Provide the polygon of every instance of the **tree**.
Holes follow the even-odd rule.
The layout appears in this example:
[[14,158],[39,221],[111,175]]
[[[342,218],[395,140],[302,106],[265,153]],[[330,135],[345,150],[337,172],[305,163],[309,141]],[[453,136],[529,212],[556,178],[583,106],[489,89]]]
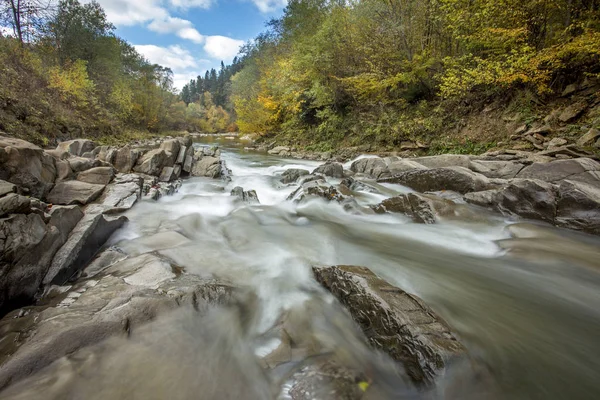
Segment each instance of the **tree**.
[[52,10],[52,0],[0,0],[0,14],[5,21],[12,27],[14,35],[22,44],[25,40],[30,41],[39,30],[44,20]]

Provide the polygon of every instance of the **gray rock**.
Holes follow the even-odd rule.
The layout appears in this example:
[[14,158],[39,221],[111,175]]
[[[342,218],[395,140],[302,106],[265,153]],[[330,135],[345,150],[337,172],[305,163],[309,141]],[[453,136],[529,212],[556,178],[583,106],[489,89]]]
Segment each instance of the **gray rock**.
[[136,172],[142,173],[144,174],[158,176],[166,165],[170,157],[165,150],[160,148],[158,149],[152,150],[144,155],[138,159],[137,164],[133,169]]
[[558,197],[556,219],[556,224],[563,227],[580,230],[594,234],[600,234],[600,189],[599,187],[580,182],[566,180],[561,182],[558,188]]
[[260,202],[258,198],[257,194],[255,190],[244,191],[243,188],[238,186],[234,188],[231,192],[231,196],[238,198],[241,201],[245,203],[252,204],[259,204]]
[[189,155],[186,155],[183,166],[183,171],[184,171],[189,174],[190,172],[191,174],[193,166],[194,162],[194,159],[192,154],[187,154]]
[[592,127],[589,131],[577,140],[577,145],[582,146],[592,146],[596,141],[599,136],[600,138],[600,130],[593,128]]
[[268,151],[269,154],[274,155],[288,156],[291,154],[291,150],[289,147],[285,146],[277,146],[272,149]]
[[372,208],[378,213],[392,212],[405,214],[418,223],[432,224],[438,221],[439,216],[452,215],[456,204],[453,201],[429,194],[407,193],[384,200],[382,203]]
[[117,171],[121,173],[130,173],[136,164],[138,160],[139,156],[139,151],[132,149],[128,145],[117,150],[114,159],[114,166]]
[[45,153],[41,148],[23,140],[5,137],[0,136],[0,179],[14,184],[28,191],[30,195],[43,199],[54,183],[56,175],[55,159],[51,156]]
[[9,194],[0,198],[0,218],[1,218],[9,214],[30,213],[31,203],[30,199],[24,196],[19,195],[15,193],[9,193]]
[[537,179],[553,183],[566,179],[574,181],[578,181],[594,185],[600,185],[600,163],[588,158],[579,158],[568,160],[559,160],[548,163],[535,163],[525,168],[518,173],[516,177],[526,179]]
[[293,168],[287,170],[282,173],[282,176],[280,180],[281,183],[288,184],[297,182],[300,177],[304,176],[309,175],[309,171],[308,171],[304,169],[297,169]]
[[47,197],[48,201],[54,204],[65,205],[79,204],[84,205],[89,203],[98,198],[105,189],[105,185],[99,185],[87,183],[79,181],[66,181],[57,183],[50,193]]
[[91,159],[80,157],[72,157],[67,160],[72,171],[76,173],[82,172],[93,168],[100,167],[110,167],[111,165],[105,162],[98,159]]
[[427,167],[415,161],[411,160],[394,160],[389,163],[388,167],[390,175],[393,176],[398,175],[405,172],[410,171],[417,169],[427,169]]
[[113,218],[108,217],[99,212],[88,209],[86,215],[81,219],[73,230],[67,241],[56,254],[52,260],[50,267],[43,280],[44,285],[56,284],[60,285],[64,283],[77,272],[85,267],[112,234],[124,224],[128,219],[124,216]]
[[541,220],[553,223],[556,213],[556,194],[554,186],[546,182],[532,179],[514,179],[494,195],[493,201],[495,208],[505,214],[516,215],[526,218]]
[[587,108],[587,104],[583,102],[579,102],[572,104],[566,108],[562,111],[558,118],[560,122],[566,123],[570,122],[576,119],[583,114],[583,113]]
[[159,177],[159,181],[164,182],[169,182],[174,180],[178,177],[175,173],[175,171],[174,167],[164,167]]
[[475,172],[479,173],[489,178],[513,179],[526,165],[517,162],[509,161],[497,161],[477,160],[473,160],[470,165],[470,169]]
[[344,178],[344,172],[342,164],[335,162],[328,162],[316,168],[312,173],[315,174],[320,174],[331,177],[336,178]]
[[0,181],[0,197],[10,193],[15,193],[17,188],[16,185],[12,184],[12,183],[1,180]]
[[305,201],[312,197],[313,198],[319,197],[329,201],[344,202],[348,198],[343,195],[332,185],[321,179],[303,183],[292,193],[287,198],[288,201],[301,202]]
[[225,178],[229,177],[230,173],[226,166],[225,162],[216,157],[209,156],[205,156],[194,164],[191,175],[201,177],[209,177],[214,179],[221,178]]
[[60,152],[67,152],[74,156],[81,156],[87,152],[92,152],[96,147],[94,143],[90,140],[82,139],[76,139],[68,141],[62,142],[57,146],[56,150]]
[[386,163],[383,159],[379,158],[363,158],[352,163],[350,168],[352,172],[365,174],[374,179],[379,179],[389,175],[388,167]]
[[495,203],[494,199],[499,190],[497,189],[492,189],[490,190],[468,193],[464,195],[464,199],[467,203],[472,204],[483,207],[494,207]]
[[56,169],[57,173],[55,182],[57,183],[60,182],[73,179],[74,178],[74,174],[68,161],[62,160],[56,160]]
[[411,160],[429,168],[459,167],[469,168],[471,160],[469,156],[463,155],[445,154],[443,155],[431,156],[415,158]]
[[142,186],[144,182],[143,178],[138,175],[132,174],[117,176],[114,183],[107,187],[97,202],[106,207],[105,214],[119,213],[129,209],[142,197]]
[[82,172],[77,175],[77,180],[83,182],[98,185],[107,185],[111,182],[115,175],[115,170],[111,167],[97,167]]
[[395,183],[404,185],[420,192],[450,190],[463,194],[471,192],[486,190],[491,186],[488,178],[480,174],[471,171],[463,167],[449,167],[445,168],[437,168],[425,170],[419,170],[409,171],[397,176],[378,180],[380,182]]
[[312,267],[317,281],[334,295],[349,312],[354,320],[363,330],[371,345],[387,353],[395,360],[401,363],[409,376],[415,383],[425,385],[432,384],[436,376],[443,374],[445,366],[454,359],[466,358],[466,350],[456,338],[447,324],[417,297],[389,284],[364,267],[344,266],[334,266],[330,267]]
[[350,177],[343,180],[340,184],[340,189],[342,186],[353,192],[361,191],[366,192],[380,194],[380,191],[372,186],[357,180],[351,177]]
[[565,145],[568,143],[567,140],[566,140],[562,138],[552,138],[548,144],[548,148],[551,149],[557,148]]
[[189,147],[182,145],[179,151],[178,155],[176,159],[176,164],[183,164],[187,154],[188,156],[188,151]]

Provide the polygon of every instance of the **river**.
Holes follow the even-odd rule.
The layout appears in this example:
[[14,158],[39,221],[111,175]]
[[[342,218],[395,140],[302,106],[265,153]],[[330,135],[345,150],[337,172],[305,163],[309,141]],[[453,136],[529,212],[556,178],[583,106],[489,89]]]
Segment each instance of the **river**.
[[[164,250],[186,273],[218,277],[245,289],[249,295],[236,310],[222,310],[198,321],[175,315],[155,322],[129,340],[94,350],[107,355],[102,362],[83,361],[76,369],[80,375],[76,398],[211,398],[210,393],[226,393],[218,398],[268,398],[276,381],[278,398],[289,398],[285,371],[278,379],[266,375],[256,362],[255,355],[264,355],[280,343],[268,332],[283,316],[293,312],[302,322],[304,334],[320,342],[321,346],[344,355],[358,365],[377,364],[381,367],[372,379],[388,379],[394,387],[393,374],[385,378],[387,362],[364,346],[355,333],[347,316],[325,306],[331,299],[312,278],[310,267],[315,264],[342,264],[366,266],[391,283],[420,297],[452,326],[487,379],[474,379],[463,364],[450,368],[435,392],[416,392],[399,381],[387,398],[401,398],[480,399],[594,399],[600,397],[600,241],[594,237],[525,222],[515,222],[483,211],[431,225],[417,224],[401,214],[372,215],[346,211],[337,203],[314,200],[298,205],[285,200],[297,186],[280,184],[280,174],[288,168],[314,169],[319,162],[285,159],[247,151],[236,141],[221,138],[222,157],[232,172],[231,183],[199,177],[186,180],[177,194],[154,201],[142,201],[126,214],[131,222],[112,239],[112,244],[125,245],[135,239],[169,229],[183,230],[193,244],[171,249],[168,240],[144,251]],[[370,205],[409,189],[391,184],[379,187],[382,194],[359,192],[355,194],[360,205]],[[234,186],[257,190],[260,205],[249,205],[234,201],[229,194]],[[74,370],[60,365],[50,372],[57,379]]]

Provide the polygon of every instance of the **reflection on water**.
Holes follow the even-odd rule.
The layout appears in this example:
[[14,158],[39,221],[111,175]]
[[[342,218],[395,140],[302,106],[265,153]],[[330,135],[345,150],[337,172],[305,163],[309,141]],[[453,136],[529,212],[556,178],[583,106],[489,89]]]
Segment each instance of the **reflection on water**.
[[[12,398],[27,398],[43,390],[49,398],[124,399],[136,398],[211,399],[247,399],[286,398],[284,385],[310,354],[295,358],[301,364],[287,363],[275,370],[264,370],[255,354],[264,355],[281,345],[281,336],[273,329],[284,319],[295,322],[296,342],[304,342],[313,355],[332,354],[380,384],[380,398],[417,398],[594,399],[600,394],[600,245],[596,238],[527,223],[512,224],[496,216],[447,221],[434,225],[418,225],[401,215],[357,215],[346,212],[340,205],[316,200],[297,206],[284,200],[296,187],[281,185],[277,177],[288,168],[314,169],[319,162],[288,160],[239,150],[237,143],[225,140],[223,157],[234,174],[230,183],[195,177],[186,182],[178,194],[153,202],[142,202],[128,213],[131,223],[112,240],[131,253],[154,251],[173,260],[189,274],[213,275],[247,290],[234,306],[214,310],[202,320],[186,310],[167,316],[139,330],[129,339],[114,339],[54,364],[49,370],[10,390]],[[311,278],[310,266],[314,264],[346,264],[367,266],[390,282],[421,297],[455,329],[475,360],[491,376],[484,389],[463,364],[451,368],[435,393],[415,393],[386,358],[365,346],[349,320]],[[256,190],[261,204],[249,206],[234,202],[228,193],[235,186]],[[139,240],[166,231],[177,231],[188,239],[174,247],[168,242]],[[362,194],[358,200],[367,205],[408,189],[388,184],[384,195]]]

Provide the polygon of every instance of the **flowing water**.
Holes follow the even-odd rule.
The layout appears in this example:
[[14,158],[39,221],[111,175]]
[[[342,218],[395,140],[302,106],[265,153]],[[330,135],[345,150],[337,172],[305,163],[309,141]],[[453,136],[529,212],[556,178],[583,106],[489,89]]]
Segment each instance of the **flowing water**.
[[[368,215],[346,211],[338,204],[315,200],[297,205],[285,200],[297,186],[280,184],[279,175],[288,168],[314,169],[320,163],[285,159],[243,151],[240,143],[220,138],[225,161],[233,174],[231,183],[201,178],[188,179],[176,195],[153,202],[141,202],[127,214],[131,222],[111,240],[123,244],[140,237],[171,229],[183,232],[194,244],[162,250],[189,274],[216,276],[248,291],[237,307],[221,308],[200,319],[178,312],[154,322],[127,340],[111,341],[93,350],[95,357],[86,357],[75,367],[60,362],[48,373],[55,379],[77,372],[77,382],[71,389],[70,398],[99,398],[248,399],[289,398],[287,392],[295,363],[267,372],[257,364],[257,356],[265,355],[281,343],[277,336],[269,334],[282,316],[293,317],[305,338],[319,343],[320,351],[333,352],[355,368],[369,369],[370,380],[386,382],[381,398],[506,399],[600,399],[600,242],[596,238],[524,222],[512,222],[480,210],[460,219],[446,220],[434,225],[417,224],[402,215]],[[452,326],[486,378],[474,378],[467,365],[451,366],[435,392],[417,391],[399,377],[390,362],[364,345],[348,317],[331,304],[331,299],[312,278],[310,266],[343,264],[367,266],[394,285],[419,296]],[[409,189],[396,185],[380,186],[382,194],[354,193],[360,205],[372,204]],[[235,186],[256,190],[261,205],[248,205],[235,201],[228,193]]]

